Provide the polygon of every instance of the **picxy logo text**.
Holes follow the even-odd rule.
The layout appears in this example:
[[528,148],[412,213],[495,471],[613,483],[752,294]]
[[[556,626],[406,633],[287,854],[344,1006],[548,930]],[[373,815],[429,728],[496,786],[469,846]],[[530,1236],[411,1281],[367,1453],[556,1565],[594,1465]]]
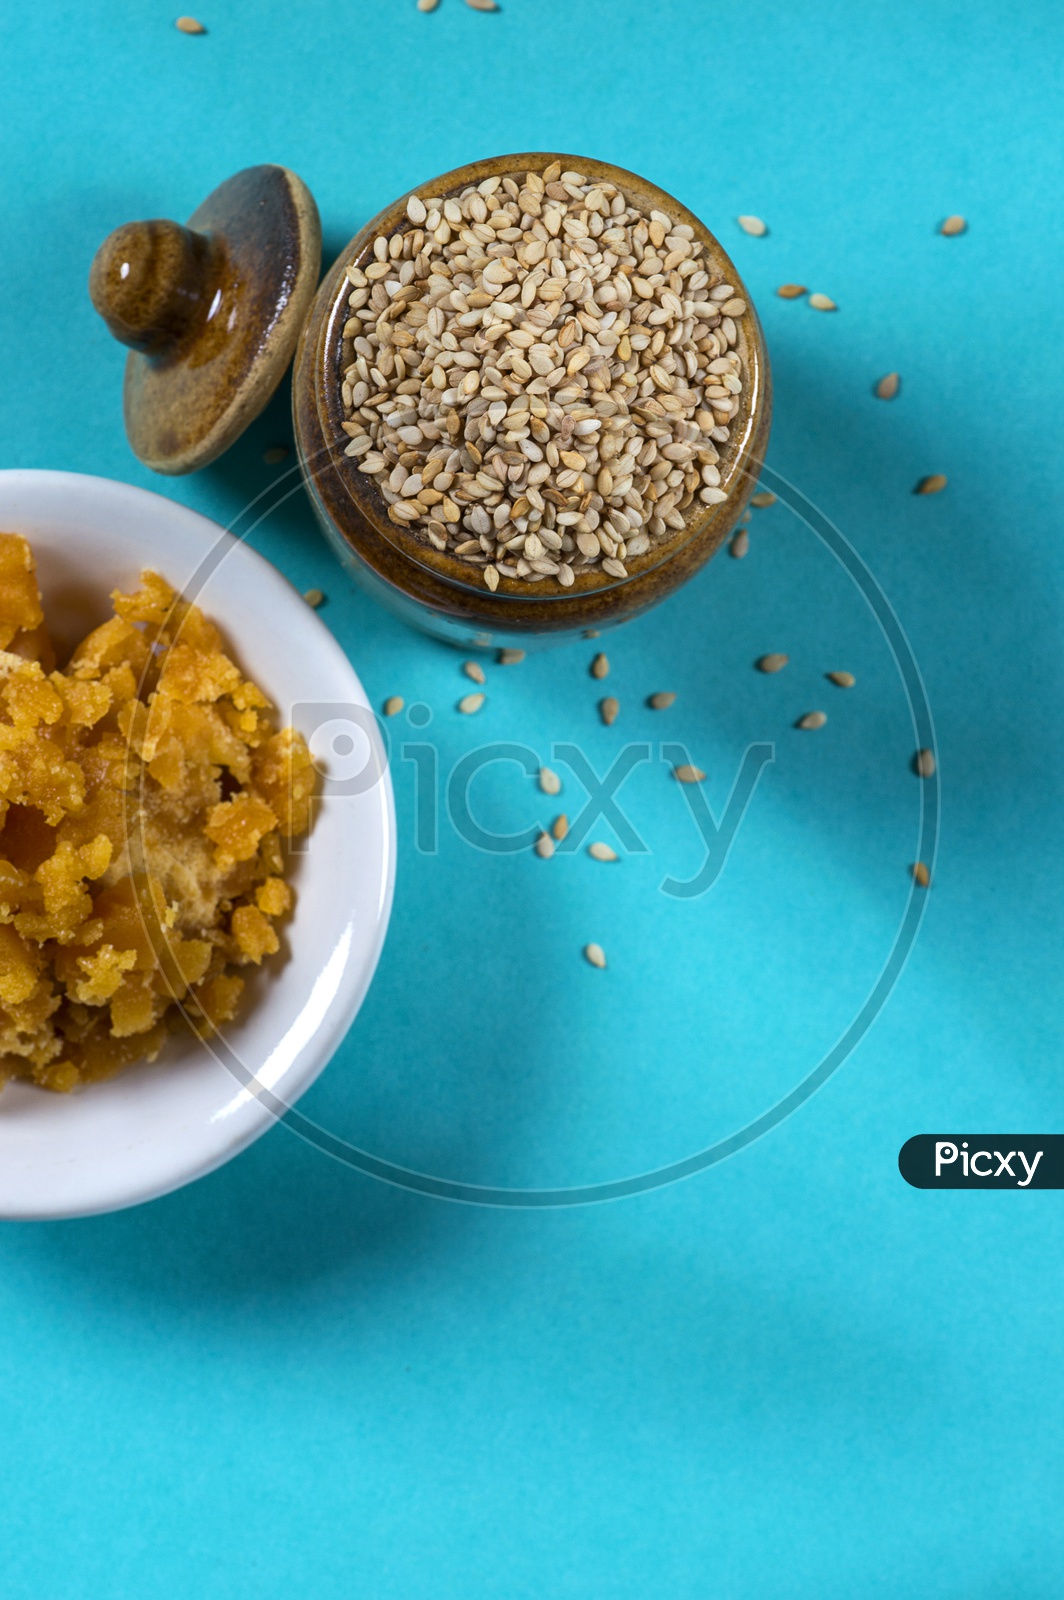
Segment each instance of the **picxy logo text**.
[[899,1172],[911,1186],[922,1188],[970,1188],[1047,1189],[1064,1187],[1064,1135],[954,1135],[924,1134],[908,1139],[898,1155]]

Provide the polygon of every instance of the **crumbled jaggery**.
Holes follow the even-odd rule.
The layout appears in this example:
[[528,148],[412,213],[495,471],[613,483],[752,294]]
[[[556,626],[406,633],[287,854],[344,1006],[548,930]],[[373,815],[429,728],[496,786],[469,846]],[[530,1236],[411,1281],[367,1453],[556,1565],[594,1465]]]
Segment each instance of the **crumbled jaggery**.
[[291,729],[276,730],[267,698],[230,659],[217,628],[155,573],[145,572],[135,594],[113,593],[114,616],[78,644],[64,670],[56,671],[28,543],[18,534],[0,532],[0,1079],[25,1078],[63,1093],[157,1055],[171,1027],[185,1024],[205,1034],[236,1015],[245,981],[235,970],[279,951],[276,923],[291,907],[283,844],[310,826],[314,769],[304,740]]

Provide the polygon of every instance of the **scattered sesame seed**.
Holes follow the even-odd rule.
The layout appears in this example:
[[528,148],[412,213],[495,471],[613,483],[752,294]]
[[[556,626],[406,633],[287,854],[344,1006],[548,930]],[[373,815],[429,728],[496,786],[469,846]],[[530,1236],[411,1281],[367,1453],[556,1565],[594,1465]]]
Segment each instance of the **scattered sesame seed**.
[[545,833],[541,833],[535,844],[534,848],[537,855],[542,859],[549,859],[555,854],[555,845],[553,840],[550,835]]
[[681,764],[673,769],[673,775],[676,780],[685,784],[704,782],[706,775],[704,771],[696,766],[689,764]]
[[781,670],[789,663],[789,656],[784,653],[769,653],[757,659],[755,666],[761,672],[767,674],[773,674]]
[[502,648],[498,654],[498,663],[505,666],[517,664],[524,661],[526,654],[524,650],[513,648]]
[[814,731],[823,727],[827,721],[827,717],[824,712],[817,710],[808,713],[799,718],[795,725],[799,729],[805,731]]
[[433,11],[439,3],[439,0],[417,0],[417,8],[419,12],[426,13]]
[[819,311],[826,312],[832,312],[838,309],[837,305],[830,297],[825,294],[817,292],[810,295],[809,299],[809,303],[811,307]]
[[911,869],[912,876],[918,886],[925,888],[929,887],[930,883],[930,872],[926,865],[922,862],[916,862]]
[[561,792],[561,781],[557,773],[548,767],[540,767],[538,778],[539,788],[543,793],[554,796]]
[[470,693],[461,698],[457,705],[457,709],[464,714],[473,714],[479,711],[485,703],[486,697],[483,693]]
[[942,223],[939,230],[941,234],[948,237],[963,234],[967,229],[968,225],[965,218],[956,214],[947,217]]
[[583,953],[587,961],[596,968],[605,969],[607,964],[605,954],[601,946],[596,943],[590,943],[584,947]]
[[599,706],[601,721],[609,727],[617,718],[620,708],[619,701],[614,696],[607,696],[600,701]]
[[900,375],[896,372],[891,372],[882,377],[874,386],[874,392],[877,397],[883,400],[891,400],[898,394],[900,386]]
[[931,778],[935,774],[936,768],[936,761],[932,750],[925,748],[917,751],[913,759],[913,769],[918,776],[925,779]]
[[751,496],[749,504],[755,508],[762,509],[769,507],[777,502],[777,496],[773,493],[769,491],[760,491]]
[[593,678],[600,680],[604,679],[608,676],[609,670],[609,662],[608,658],[605,654],[600,652],[594,658],[590,665],[590,673]]
[[564,840],[567,835],[569,827],[568,818],[564,813],[555,818],[551,828],[551,832],[555,840],[559,841]]
[[619,859],[617,853],[606,843],[596,841],[589,845],[588,854],[594,859],[601,862],[615,862]]
[[913,493],[919,495],[930,495],[939,493],[947,486],[948,478],[943,474],[931,474],[920,479],[914,487]]
[[846,689],[852,688],[855,684],[856,680],[853,674],[844,670],[836,670],[825,673],[826,678],[838,687]]
[[736,559],[742,559],[747,555],[749,548],[749,535],[746,527],[741,527],[733,537],[729,546],[729,554]]
[[322,590],[317,588],[311,588],[304,592],[303,597],[307,604],[315,609],[319,608],[325,601],[325,596]]
[[741,229],[750,236],[759,237],[765,236],[768,231],[766,224],[759,218],[753,215],[739,215],[736,220]]
[[187,35],[204,35],[207,31],[204,25],[191,16],[181,16],[176,19],[175,24],[176,29]]
[[485,675],[482,667],[478,662],[471,660],[463,663],[462,670],[471,680],[482,686],[485,682]]
[[669,709],[676,702],[677,696],[675,692],[663,691],[650,695],[647,702],[650,708],[656,711]]
[[396,715],[404,709],[405,702],[403,697],[397,695],[387,698],[383,704],[383,711],[385,716],[390,717]]
[[795,299],[805,295],[808,291],[806,287],[801,285],[790,283],[780,285],[776,292],[779,297],[786,299]]

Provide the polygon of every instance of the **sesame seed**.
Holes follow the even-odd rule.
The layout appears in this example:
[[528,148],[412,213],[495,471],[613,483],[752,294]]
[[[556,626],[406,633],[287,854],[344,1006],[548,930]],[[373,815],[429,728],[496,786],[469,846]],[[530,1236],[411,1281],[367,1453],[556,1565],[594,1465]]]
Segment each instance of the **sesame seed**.
[[405,702],[402,696],[395,695],[387,698],[383,704],[383,712],[385,716],[391,717],[397,714],[403,710]]
[[606,968],[607,964],[605,953],[600,945],[596,943],[589,943],[584,948],[583,953],[587,961],[593,966],[600,969]]
[[805,295],[808,291],[805,286],[792,283],[786,283],[778,287],[776,292],[779,297],[786,299],[795,299]]
[[898,394],[900,386],[900,378],[898,372],[891,372],[879,379],[875,385],[874,392],[877,397],[883,400],[891,400]]
[[481,665],[472,659],[463,663],[462,670],[466,676],[476,683],[482,685],[485,683],[485,674]]
[[734,534],[729,547],[729,554],[736,559],[742,559],[747,555],[749,548],[749,536],[746,528],[742,527]]
[[677,696],[675,692],[663,691],[654,693],[648,697],[648,704],[651,709],[658,711],[669,709],[675,703]]
[[943,474],[931,474],[920,479],[914,487],[913,493],[919,495],[932,495],[941,492],[947,486],[948,478]]
[[262,459],[265,464],[270,465],[278,464],[289,457],[290,451],[287,445],[280,444],[271,446],[264,450]]
[[598,680],[606,679],[609,672],[609,660],[605,653],[600,652],[592,660],[589,670],[592,677]]
[[809,299],[809,303],[811,307],[819,311],[826,312],[832,312],[838,309],[837,305],[830,297],[825,294],[817,292],[810,295]]
[[775,504],[777,500],[777,496],[773,493],[769,491],[760,491],[751,496],[750,505],[758,509],[763,509]]
[[504,648],[499,651],[497,659],[499,664],[505,666],[518,664],[524,661],[526,657],[526,651],[515,648]]
[[553,840],[549,834],[545,833],[541,833],[536,842],[534,848],[537,855],[543,859],[550,859],[555,854],[555,845]]
[[561,790],[562,785],[559,776],[551,769],[544,766],[539,769],[538,780],[540,790],[544,793],[553,796],[558,794]]
[[913,759],[913,769],[918,776],[925,779],[931,778],[935,774],[936,768],[935,757],[931,749],[925,748],[917,751]]
[[768,231],[766,224],[759,218],[753,215],[739,215],[736,220],[741,229],[747,234],[754,237],[761,237],[766,235]]
[[912,876],[918,886],[925,888],[929,887],[930,883],[930,873],[928,867],[922,862],[916,862],[911,869]]
[[456,706],[460,713],[469,715],[478,712],[484,705],[486,697],[483,693],[470,693],[461,698]]
[[856,680],[853,674],[844,670],[829,671],[825,674],[826,678],[838,687],[846,689],[852,688],[855,684]]
[[319,608],[324,602],[325,596],[322,590],[317,588],[311,588],[304,592],[303,598],[308,605],[315,609]]
[[807,713],[798,719],[795,725],[798,729],[805,731],[814,731],[823,727],[827,721],[827,715],[820,710]]
[[959,235],[967,231],[967,223],[964,217],[954,214],[947,217],[940,226],[940,233],[947,237]]
[[755,662],[756,669],[765,674],[773,674],[779,671],[788,664],[789,658],[788,654],[776,652],[764,655]]
[[599,709],[602,722],[609,727],[616,720],[620,709],[619,701],[614,696],[606,696],[599,702]]
[[568,833],[569,825],[567,816],[564,814],[560,814],[555,819],[551,828],[551,832],[555,840],[559,841],[564,840]]
[[705,780],[706,775],[703,770],[691,764],[682,764],[673,768],[673,775],[676,780],[685,784],[699,783]]
[[187,35],[204,35],[207,31],[204,25],[191,16],[181,16],[176,19],[175,24],[176,29]]
[[617,853],[608,845],[603,842],[596,841],[589,845],[588,854],[598,862],[615,862],[619,859]]

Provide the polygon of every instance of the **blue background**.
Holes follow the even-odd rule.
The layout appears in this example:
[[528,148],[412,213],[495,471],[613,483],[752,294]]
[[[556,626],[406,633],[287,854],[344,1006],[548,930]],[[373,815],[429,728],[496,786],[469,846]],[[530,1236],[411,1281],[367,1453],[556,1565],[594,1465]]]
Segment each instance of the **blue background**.
[[[132,216],[185,215],[232,170],[267,159],[294,166],[319,199],[329,259],[385,201],[454,164],[511,149],[581,150],[635,169],[682,198],[722,236],[763,313],[778,393],[770,460],[852,538],[896,607],[924,674],[939,736],[944,828],[923,930],[894,997],[847,1066],[777,1131],[701,1177],[619,1204],[548,1213],[455,1206],[363,1178],[278,1128],[223,1172],[146,1208],[104,1219],[0,1230],[0,1517],[4,1596],[370,1596],[375,1600],[661,1600],[1050,1599],[1064,1586],[1059,1194],[916,1193],[897,1176],[897,1148],[918,1130],[1060,1130],[1060,970],[1061,24],[1052,4],[865,3],[512,0],[491,17],[449,0],[425,17],[407,0],[204,0],[205,38],[182,37],[160,4],[39,1],[0,16],[4,101],[0,433],[3,465],[75,468],[157,488],[227,523],[273,477],[262,450],[291,438],[283,394],[223,461],[190,480],[158,481],[130,455],[120,423],[121,356],[90,309],[84,282],[98,240]],[[434,739],[443,772],[480,740],[579,741],[601,771],[626,739],[683,740],[719,812],[748,741],[777,745],[718,886],[687,904],[657,891],[662,876],[696,871],[699,845],[681,793],[655,759],[623,791],[649,852],[617,863],[477,854],[444,825],[438,855],[414,850],[412,764],[394,761],[402,859],[391,934],[372,993],[342,1050],[303,1108],[385,1159],[476,1184],[551,1186],[612,1180],[677,1159],[739,1128],[804,1077],[849,1021],[878,972],[905,906],[920,800],[900,682],[870,612],[829,555],[781,505],[755,515],[747,560],[718,559],[676,600],[608,641],[622,719],[602,729],[583,643],[490,674],[480,719],[458,717],[458,657],[406,631],[346,585],[297,496],[253,537],[301,589],[312,584],[375,701],[395,692],[433,708],[428,730],[391,723],[394,740]],[[580,808],[579,784],[549,806],[513,766],[478,777],[473,804],[498,829]],[[834,317],[773,296],[786,279],[832,295]],[[904,387],[892,405],[872,398],[871,383],[897,368]],[[641,700],[660,687],[679,692],[675,710],[655,718]],[[821,734],[795,733],[793,718],[820,705],[830,714]],[[928,472],[948,473],[946,493],[919,500],[911,485]],[[750,662],[780,648],[793,665],[768,680]],[[589,938],[608,950],[604,974],[580,960]],[[745,238],[738,212],[763,215],[771,234]],[[971,219],[962,238],[935,233],[954,210]],[[822,680],[838,666],[858,675],[847,695]]]

